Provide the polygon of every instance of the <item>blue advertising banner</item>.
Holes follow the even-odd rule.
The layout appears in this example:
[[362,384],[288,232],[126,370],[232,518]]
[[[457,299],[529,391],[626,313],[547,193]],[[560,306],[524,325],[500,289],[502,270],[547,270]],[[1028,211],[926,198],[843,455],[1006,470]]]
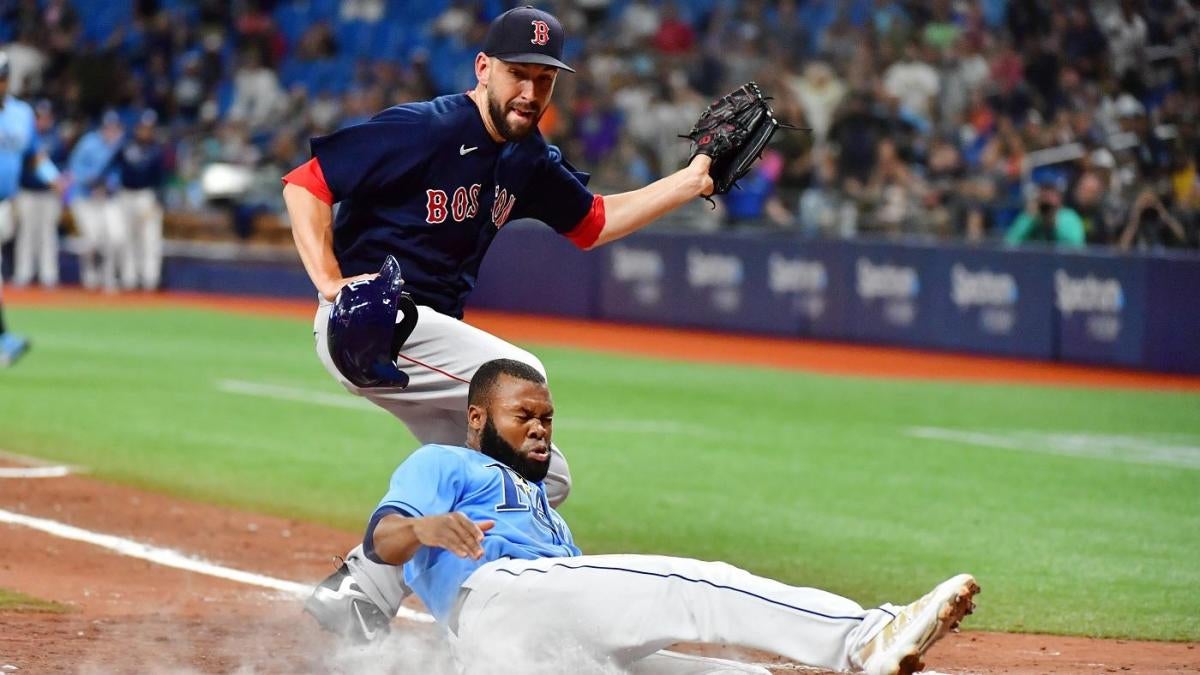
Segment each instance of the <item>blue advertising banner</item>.
[[302,266],[297,263],[283,263],[211,260],[181,257],[173,257],[165,260],[162,275],[162,285],[164,289],[242,295],[261,295],[312,299],[316,310],[317,292]]
[[1147,318],[1146,287],[1147,259],[1127,256],[1056,254],[1051,265],[1059,332],[1057,354],[1062,360],[1080,362],[1134,366],[1143,365],[1145,331]]
[[549,314],[584,318],[594,316],[597,284],[596,276],[602,257],[599,251],[584,252],[542,223],[529,220],[507,223],[492,243],[481,266],[475,289],[467,299],[467,308],[484,308],[508,311]]
[[783,263],[786,241],[773,246],[770,239],[760,236],[723,235],[694,235],[679,237],[671,244],[683,246],[683,270],[668,268],[668,275],[681,274],[682,278],[674,285],[681,290],[677,300],[677,315],[682,323],[690,326],[726,330],[792,335],[797,334],[799,322],[791,306],[791,293],[771,293],[769,273],[773,261],[777,269]]
[[873,243],[853,245],[848,249],[851,292],[845,294],[850,338],[864,341],[915,346],[929,346],[939,343],[940,321],[937,282],[946,277],[936,271],[939,250],[913,246]]
[[935,345],[958,350],[1049,359],[1053,358],[1055,344],[1053,292],[1051,269],[1052,257],[1050,253],[994,250],[955,247],[941,249],[928,277],[929,289],[941,305],[936,312],[941,328],[935,334]]
[[1196,298],[1200,297],[1200,259],[1193,257],[1187,258],[1147,259],[1148,281],[1147,285],[1146,340],[1146,365],[1150,368],[1172,372],[1200,374],[1200,310],[1196,305]]
[[682,322],[684,315],[680,309],[686,247],[677,235],[657,233],[640,233],[603,246],[599,251],[601,258],[598,314],[600,318],[622,321],[676,325]]
[[790,314],[801,336],[837,339],[849,338],[846,297],[853,293],[853,282],[848,263],[847,247],[844,243],[827,241],[804,241],[784,247],[774,247],[769,251],[766,263],[768,295],[784,305],[782,310]]

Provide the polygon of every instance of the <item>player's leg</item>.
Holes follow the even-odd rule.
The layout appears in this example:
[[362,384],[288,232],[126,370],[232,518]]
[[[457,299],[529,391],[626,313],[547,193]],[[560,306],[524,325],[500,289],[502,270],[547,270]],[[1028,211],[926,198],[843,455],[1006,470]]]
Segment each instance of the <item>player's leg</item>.
[[139,273],[143,290],[156,290],[160,283],[162,263],[163,211],[152,189],[144,189],[137,193],[141,227],[141,244]]
[[[0,368],[10,366],[20,358],[28,348],[28,341],[23,337],[7,332],[7,327],[5,323],[3,309],[3,280],[0,276]],[[4,214],[9,208],[6,201],[0,201],[0,242],[4,241],[4,232],[11,224],[11,216]],[[0,247],[0,263],[3,263],[2,247]]]
[[58,228],[62,215],[62,203],[57,192],[53,190],[47,190],[38,194],[37,199],[38,204],[37,216],[42,237],[41,257],[39,263],[39,279],[43,287],[50,288],[57,287],[59,280],[59,251]]
[[556,654],[572,653],[584,658],[625,667],[676,642],[722,643],[765,650],[806,665],[837,670],[860,670],[865,667],[872,672],[902,672],[899,661],[907,658],[909,669],[917,665],[922,654],[971,608],[971,598],[978,588],[967,574],[948,580],[913,605],[865,609],[851,600],[818,589],[789,586],[725,564],[667,557],[614,555],[525,561],[501,560],[490,563],[472,575],[464,585],[470,589],[458,617],[458,649],[465,664],[475,663],[486,652],[491,660],[528,659],[532,665],[555,662]]
[[81,283],[85,289],[95,289],[100,285],[98,259],[103,230],[98,218],[98,211],[91,196],[76,198],[69,206],[75,228],[79,236],[80,248],[79,252]]
[[[405,343],[397,363],[411,380],[405,389],[380,388],[368,389],[356,387],[338,372],[329,355],[326,341],[330,304],[322,301],[314,321],[317,352],[325,368],[352,393],[365,397],[402,420],[420,443],[461,444],[466,440],[466,404],[470,379],[483,363],[497,358],[510,358],[529,364],[545,376],[545,368],[536,356],[493,335],[424,306],[419,307],[420,317],[412,334]],[[557,506],[565,500],[570,490],[569,466],[560,450],[553,445],[550,468],[545,483],[550,504]]]
[[97,243],[99,284],[104,290],[112,292],[117,290],[117,274],[123,238],[121,232],[123,220],[114,208],[114,199],[109,196],[96,196],[91,199],[92,218],[98,232]]
[[14,265],[12,281],[15,286],[27,286],[33,278],[35,270],[35,263],[41,241],[36,214],[36,203],[33,193],[22,189],[11,199],[16,218],[14,249]]
[[111,239],[110,251],[113,261],[115,279],[121,289],[129,290],[137,286],[137,250],[139,244],[135,235],[136,220],[132,211],[129,191],[123,190],[109,198],[106,202],[105,217]]
[[723,659],[685,654],[666,650],[662,650],[629,665],[627,669],[629,675],[771,675],[769,670],[761,666]]
[[145,207],[141,190],[122,190],[121,197],[127,232],[127,242],[125,246],[125,264],[128,275],[125,286],[132,288],[143,285],[145,280],[145,263],[148,241],[149,214]]

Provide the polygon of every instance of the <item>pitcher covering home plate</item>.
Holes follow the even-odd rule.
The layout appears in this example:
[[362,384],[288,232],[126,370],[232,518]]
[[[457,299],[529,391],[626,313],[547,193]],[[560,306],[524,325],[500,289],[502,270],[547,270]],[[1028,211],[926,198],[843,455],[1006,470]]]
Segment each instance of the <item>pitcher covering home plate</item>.
[[[537,123],[547,108],[559,71],[574,71],[562,60],[565,35],[556,17],[527,6],[497,16],[474,63],[477,86],[471,91],[385,109],[367,122],[311,140],[313,158],[284,177],[283,193],[300,257],[321,298],[314,323],[318,355],[327,370],[352,393],[363,396],[399,418],[422,444],[459,444],[466,435],[464,412],[468,383],[480,364],[499,357],[519,360],[544,374],[542,363],[530,353],[460,320],[489,244],[506,222],[524,217],[541,221],[587,250],[628,235],[691,200],[726,188],[752,162],[776,125],[760,95],[749,96],[745,87],[713,104],[703,133],[693,139],[693,156],[685,168],[637,190],[602,197],[586,189],[588,176],[575,170],[539,133]],[[326,627],[365,641],[385,630],[408,591],[355,548],[327,583],[338,591],[315,594],[307,607]],[[391,350],[382,360],[357,338],[358,324],[378,321],[398,323]],[[559,505],[571,486],[569,468],[558,448],[550,446],[550,465],[545,481],[549,503]],[[376,292],[360,284],[380,275],[384,286],[404,285],[405,302],[389,306],[358,302],[359,294]],[[362,620],[347,624],[327,619],[353,615]]]

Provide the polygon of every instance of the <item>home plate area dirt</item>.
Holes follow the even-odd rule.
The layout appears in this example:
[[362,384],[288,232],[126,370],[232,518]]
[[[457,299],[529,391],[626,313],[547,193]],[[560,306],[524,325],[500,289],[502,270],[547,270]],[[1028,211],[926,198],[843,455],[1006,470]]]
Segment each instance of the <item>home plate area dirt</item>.
[[[344,645],[320,630],[302,611],[302,595],[176,569],[6,521],[0,524],[0,587],[64,605],[66,612],[0,611],[0,674],[67,673],[103,674],[114,673],[453,673],[437,627],[398,619],[388,642],[365,649]],[[355,544],[355,534],[303,522],[198,504],[76,475],[62,477],[0,478],[0,510],[176,551],[218,565],[309,586],[334,569],[334,556]],[[925,659],[931,671],[946,673],[1174,673],[1200,670],[1200,653],[1195,644],[1144,642],[973,632],[949,635]],[[710,653],[768,665],[775,673],[820,672],[743,650],[681,645],[683,651]],[[0,467],[17,467],[16,461],[0,461]]]

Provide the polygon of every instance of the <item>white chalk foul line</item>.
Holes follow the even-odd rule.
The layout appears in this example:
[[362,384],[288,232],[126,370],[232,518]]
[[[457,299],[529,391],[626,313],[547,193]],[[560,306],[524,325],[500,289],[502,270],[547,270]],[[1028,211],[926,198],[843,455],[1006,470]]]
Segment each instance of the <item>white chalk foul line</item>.
[[[278,591],[298,597],[305,597],[312,591],[311,586],[218,565],[168,549],[145,544],[120,537],[93,532],[55,521],[29,516],[0,509],[0,522],[23,526],[62,538],[91,544],[127,556],[173,568]],[[397,617],[423,623],[430,623],[434,620],[430,615],[402,607]]]
[[10,478],[48,478],[63,477],[69,475],[71,471],[70,467],[64,466],[46,466],[42,467],[0,467],[0,479]]

